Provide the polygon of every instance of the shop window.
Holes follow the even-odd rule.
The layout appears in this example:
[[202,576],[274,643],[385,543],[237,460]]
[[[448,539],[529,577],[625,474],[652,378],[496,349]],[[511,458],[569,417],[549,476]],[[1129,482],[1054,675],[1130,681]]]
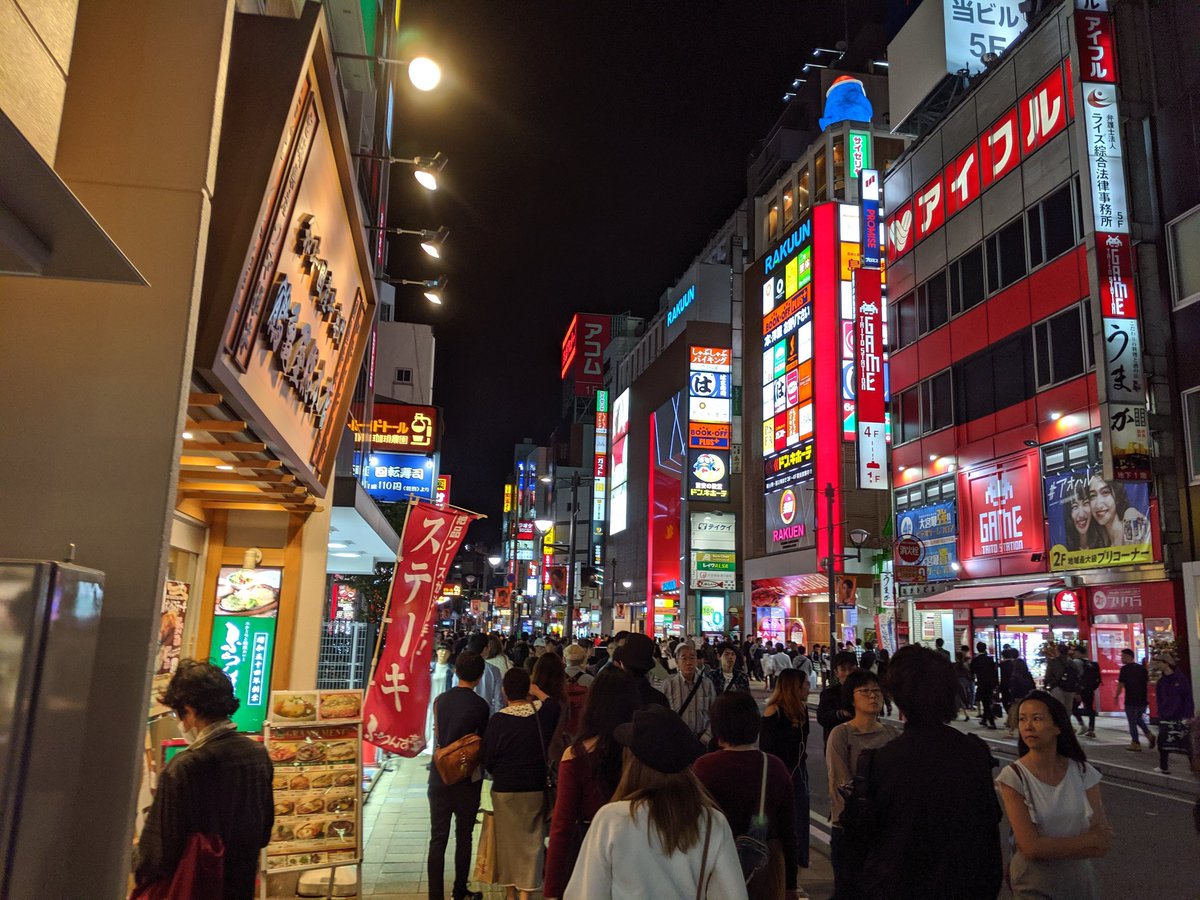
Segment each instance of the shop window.
[[1028,232],[1029,264],[1031,269],[1057,257],[1073,248],[1081,238],[1074,213],[1075,205],[1072,184],[1068,183],[1028,210]]
[[947,294],[947,273],[943,270],[917,288],[917,302],[919,334],[926,334],[947,323],[950,317]]
[[1016,282],[1027,274],[1024,228],[1024,217],[1019,217],[985,240],[988,292],[993,294]]
[[1169,257],[1174,306],[1178,307],[1200,299],[1200,255],[1195,251],[1200,245],[1200,205],[1167,225]]
[[824,147],[817,151],[814,161],[815,183],[815,192],[814,203],[822,202],[827,199],[828,183],[827,156],[826,151]]
[[1200,484],[1200,388],[1196,388],[1182,394],[1189,475],[1189,479],[1192,484]]
[[768,206],[767,227],[769,240],[774,241],[780,236],[781,230],[780,203],[777,195],[770,199]]
[[958,315],[974,307],[986,298],[983,269],[983,246],[979,245],[951,263],[948,269],[948,280],[950,297],[951,315]]
[[1085,331],[1085,317],[1082,305],[1078,304],[1034,325],[1034,339],[1037,389],[1042,389],[1082,375],[1089,369],[1089,329]]
[[913,292],[900,299],[893,307],[893,316],[889,319],[895,322],[896,344],[896,350],[907,346],[915,341],[919,335],[916,292]]
[[811,206],[810,187],[810,172],[807,166],[801,169],[797,182],[797,220],[802,219],[808,211]]
[[845,199],[846,193],[845,181],[846,177],[845,138],[844,133],[833,136],[833,163],[834,199]]
[[784,189],[782,194],[783,202],[783,218],[785,225],[790,225],[794,220],[796,211],[795,200],[795,188],[789,183]]

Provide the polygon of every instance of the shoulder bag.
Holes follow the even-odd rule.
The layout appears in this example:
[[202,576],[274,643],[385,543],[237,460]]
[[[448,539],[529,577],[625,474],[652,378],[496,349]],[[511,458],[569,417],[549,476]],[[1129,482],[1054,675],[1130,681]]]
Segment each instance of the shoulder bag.
[[696,680],[690,692],[678,711],[678,714],[681,718],[697,692],[701,686],[703,678],[703,674],[697,671]]
[[540,707],[535,704],[533,716],[538,733],[539,745],[541,749],[545,771],[543,793],[543,809],[546,827],[548,828],[556,799],[556,786],[553,772],[549,763],[547,752],[547,745],[544,739],[539,717]]
[[495,829],[495,818],[493,809],[484,809],[481,804],[480,812],[482,825],[476,853],[476,861],[474,871],[474,880],[486,884],[494,884],[497,879],[496,867],[497,863],[497,837]]
[[470,777],[478,766],[482,751],[482,739],[477,733],[470,733],[442,748],[438,736],[436,699],[433,705],[433,714],[435,749],[433,755],[433,762],[444,784],[448,786],[459,783]]
[[712,815],[711,810],[706,809],[706,825],[705,836],[702,854],[700,874],[697,885],[696,900],[700,900],[707,896],[707,882],[709,878],[707,871],[707,862],[711,836],[712,826]]
[[770,849],[768,843],[768,821],[764,814],[768,769],[768,755],[762,751],[762,774],[757,815],[752,819],[748,831],[735,839],[735,846],[745,882],[749,884],[758,872],[766,866],[770,858]]

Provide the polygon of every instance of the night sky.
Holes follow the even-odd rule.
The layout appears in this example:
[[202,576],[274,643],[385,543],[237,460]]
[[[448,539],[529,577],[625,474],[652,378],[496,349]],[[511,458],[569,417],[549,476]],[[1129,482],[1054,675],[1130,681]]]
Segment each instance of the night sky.
[[441,264],[424,256],[412,238],[393,237],[388,268],[394,278],[450,277],[444,307],[432,307],[415,287],[397,287],[397,319],[433,323],[437,342],[433,401],[446,411],[442,470],[453,475],[452,503],[490,516],[472,532],[473,539],[497,543],[503,486],[515,443],[525,437],[544,443],[560,414],[559,345],[574,311],[654,315],[661,292],[673,283],[746,194],[746,162],[783,110],[782,96],[816,46],[830,46],[845,36],[842,0],[775,2],[661,2],[619,0],[403,0],[400,56],[430,55],[443,65],[443,86],[421,95],[400,78],[393,151],[397,156],[447,154],[442,188],[433,194],[419,189],[404,165],[393,168],[392,226],[452,230]]

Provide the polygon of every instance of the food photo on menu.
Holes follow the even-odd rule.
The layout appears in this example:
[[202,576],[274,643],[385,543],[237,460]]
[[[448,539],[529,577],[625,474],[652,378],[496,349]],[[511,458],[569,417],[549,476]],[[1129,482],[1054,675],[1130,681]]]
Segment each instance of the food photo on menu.
[[236,567],[224,567],[219,570],[217,590],[217,613],[221,615],[240,616],[275,616],[279,604],[282,569],[277,567],[259,567],[251,569]]

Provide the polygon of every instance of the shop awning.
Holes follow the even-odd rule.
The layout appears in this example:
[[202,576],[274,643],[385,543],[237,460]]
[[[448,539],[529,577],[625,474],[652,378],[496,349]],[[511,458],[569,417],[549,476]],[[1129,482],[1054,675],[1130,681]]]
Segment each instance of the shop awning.
[[1021,599],[1042,599],[1047,591],[1061,587],[1064,582],[1060,579],[1035,582],[1028,582],[960,587],[914,601],[914,605],[920,609],[977,608],[990,608],[1010,605]]

